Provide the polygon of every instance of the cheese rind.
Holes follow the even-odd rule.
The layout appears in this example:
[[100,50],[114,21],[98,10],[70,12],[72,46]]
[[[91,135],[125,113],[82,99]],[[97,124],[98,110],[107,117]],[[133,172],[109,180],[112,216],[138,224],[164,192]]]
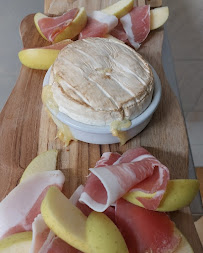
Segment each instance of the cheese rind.
[[83,40],[77,41],[62,49],[52,68],[50,78],[50,85],[52,85],[53,97],[59,107],[59,111],[65,114],[75,120],[86,124],[102,126],[103,125],[110,125],[113,120],[122,120],[126,119],[130,120],[138,116],[147,108],[151,101],[154,87],[153,75],[149,64],[135,51],[121,42],[115,40],[100,38],[89,38]]

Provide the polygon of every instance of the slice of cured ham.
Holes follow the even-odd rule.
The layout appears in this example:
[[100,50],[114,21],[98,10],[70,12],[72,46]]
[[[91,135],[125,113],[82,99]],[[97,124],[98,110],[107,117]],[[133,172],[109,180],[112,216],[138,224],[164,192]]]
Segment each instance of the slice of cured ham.
[[143,253],[147,252],[160,253],[167,253],[174,252],[178,246],[181,240],[179,236],[174,233],[174,224],[169,218],[167,214],[153,211],[142,208],[132,204],[123,199],[118,199],[116,206],[116,223],[122,234],[125,240],[129,250],[129,253]]
[[[83,212],[84,215],[88,217],[91,212],[93,211],[90,207],[83,203],[81,203],[80,204],[79,199],[84,189],[84,186],[82,185],[80,185],[75,191],[72,196],[71,195],[70,201]],[[102,163],[104,163],[106,158],[109,157],[111,162],[112,161],[115,159],[115,156],[119,157],[122,156],[117,153],[116,153],[107,152],[103,154],[101,160],[100,159],[97,163],[99,163],[100,160]],[[115,208],[111,206],[104,211],[104,212],[115,224]],[[107,163],[109,161],[107,160],[106,160]]]
[[55,185],[61,189],[64,183],[65,179],[64,174],[60,171],[48,171],[39,173],[26,180],[14,188],[0,204],[0,237],[1,239],[5,237],[18,232],[29,231],[32,229],[32,223],[34,219],[40,212],[40,206],[43,199],[47,191],[50,186]]
[[77,15],[79,11],[79,9],[78,8],[74,8],[65,13],[61,16],[57,17],[49,17],[41,18],[38,22],[39,27],[44,36],[50,41],[53,42],[56,36],[64,30],[73,20]]
[[150,31],[150,6],[148,5],[143,5],[145,6],[141,6],[135,7],[127,14],[121,18],[119,23],[117,27],[116,28],[112,30],[111,35],[121,40],[126,43],[131,45],[136,49],[140,48],[140,43],[144,41],[148,35]]
[[114,37],[122,41],[127,44],[129,44],[128,37],[125,31],[121,22],[120,23],[120,19],[119,22],[117,26],[112,30],[110,34]]
[[114,28],[117,26],[118,22],[118,20],[114,15],[110,15],[102,12],[103,11],[94,11],[88,18],[87,23],[85,27],[82,31],[79,36],[79,39],[84,39],[90,37],[103,37],[108,33]]
[[150,194],[153,194],[153,196],[149,198],[150,197],[136,197],[137,200],[142,203],[143,206],[148,209],[152,210],[156,210],[158,207],[165,192],[169,178],[169,172],[167,168],[164,165],[160,164],[160,166],[155,166],[155,168],[152,176],[148,178],[136,185],[136,187],[130,190],[130,192],[134,192],[139,191]]
[[[143,148],[137,148],[129,150],[122,155],[113,165],[108,165],[104,167],[101,167],[90,169],[91,173],[88,179],[83,192],[80,197],[80,201],[88,205],[92,209],[99,212],[103,212],[111,205],[131,189],[144,180],[149,177],[153,175],[154,170],[156,166],[161,166],[161,163],[146,150]],[[160,183],[162,182],[160,179]]]
[[113,162],[115,162],[122,156],[118,153],[114,152],[107,152],[103,153],[99,161],[98,160],[95,166],[95,168],[100,167],[106,166],[107,165],[111,165],[115,163]]
[[79,251],[68,244],[58,237],[48,228],[43,219],[41,214],[39,214],[35,219],[32,225],[33,235],[31,248],[30,253],[58,253],[56,252],[65,253],[77,253],[81,252]]

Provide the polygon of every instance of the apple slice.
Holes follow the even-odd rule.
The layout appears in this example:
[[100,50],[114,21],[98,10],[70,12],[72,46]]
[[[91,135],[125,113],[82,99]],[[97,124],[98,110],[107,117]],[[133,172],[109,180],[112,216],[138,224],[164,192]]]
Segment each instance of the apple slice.
[[65,197],[58,188],[53,186],[54,187],[50,187],[42,203],[41,208],[41,213],[45,222],[50,229],[60,238],[72,246],[80,250],[85,253],[90,252],[86,239],[86,230],[85,232],[87,218],[77,207],[73,205],[69,199]]
[[32,239],[32,232],[28,231],[30,232],[25,232],[14,234],[0,241],[0,252],[3,253],[9,253],[13,252],[18,253],[27,253],[30,251]]
[[20,183],[31,176],[36,173],[47,171],[51,171],[56,170],[56,166],[58,151],[56,150],[49,150],[47,151],[42,153],[33,159],[29,165],[28,165],[23,174],[20,180]]
[[198,180],[188,179],[178,179],[176,180],[169,180],[166,191],[157,210],[158,211],[168,212],[169,211],[175,211],[183,208],[184,207],[189,205],[199,191],[199,182]]
[[124,240],[124,239],[119,230],[113,222],[104,214],[93,211],[88,217],[87,219],[86,228],[87,240],[91,250],[90,252],[93,253],[109,253],[107,252],[116,253],[128,253],[128,249]]
[[181,237],[181,242],[178,247],[174,252],[175,253],[194,253],[194,252],[191,246],[187,240],[179,230],[175,227],[174,230],[174,232],[176,235]]
[[123,0],[119,1],[112,5],[102,10],[101,11],[107,14],[116,16],[119,19],[124,16],[129,12],[130,12],[133,7],[134,1],[135,0]]
[[[157,210],[158,211],[166,212],[178,210],[184,207],[189,205],[196,195],[199,189],[199,184],[198,180],[186,179],[178,179],[176,180],[169,180],[168,182],[166,191]],[[137,200],[137,196],[138,197],[152,198],[155,194],[150,194],[139,191],[135,191],[137,192],[130,192],[126,194],[123,198],[132,203],[141,207],[143,207],[143,205]]]
[[150,11],[150,30],[153,30],[158,28],[162,26],[167,20],[169,16],[169,8],[166,6],[163,7],[155,8]]
[[22,50],[18,53],[19,59],[23,65],[24,65],[30,68],[43,70],[47,70],[54,62],[58,55],[58,54],[62,48],[63,48],[74,41],[68,39],[61,42],[49,46],[38,48],[24,49]]
[[[55,43],[66,39],[72,39],[77,36],[80,32],[85,26],[87,21],[87,16],[84,7],[80,8],[76,16],[70,23],[68,22],[66,27],[59,28],[62,26],[62,21],[65,25],[68,20],[58,21],[59,22],[58,26],[53,26],[52,22],[46,22],[44,25],[40,24],[40,20],[44,19],[51,20],[49,21],[55,20],[59,17],[55,17],[51,18],[41,13],[36,13],[34,17],[34,22],[37,29],[43,38],[47,40]],[[44,33],[44,28],[51,30],[52,30],[52,34],[47,38]],[[73,9],[68,12],[70,12],[76,9]],[[60,15],[61,18],[65,15],[61,16]],[[57,36],[56,34],[55,36],[56,32],[57,30]],[[62,29],[60,30],[57,29]]]

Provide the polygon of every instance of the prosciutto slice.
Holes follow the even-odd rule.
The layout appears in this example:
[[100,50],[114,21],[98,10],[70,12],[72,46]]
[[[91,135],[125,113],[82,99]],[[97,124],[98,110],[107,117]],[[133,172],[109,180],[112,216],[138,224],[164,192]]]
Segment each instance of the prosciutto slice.
[[116,208],[116,223],[122,234],[125,240],[129,250],[129,253],[143,253],[147,252],[160,253],[167,253],[174,252],[180,243],[181,239],[179,236],[174,233],[174,224],[169,218],[167,214],[153,211],[142,208],[132,204],[121,198],[117,201]]
[[77,253],[81,252],[79,251],[68,244],[58,237],[48,228],[43,219],[41,214],[39,214],[35,219],[32,225],[33,235],[31,248],[30,253],[59,253],[57,252],[64,253]]
[[128,37],[126,33],[120,20],[119,21],[119,22],[117,26],[112,30],[110,34],[114,37],[122,41],[127,44],[129,44]]
[[98,160],[95,166],[95,168],[100,167],[106,166],[107,165],[111,165],[115,163],[113,162],[115,162],[122,156],[118,153],[114,152],[107,152],[103,153],[99,161]]
[[35,217],[40,213],[40,206],[43,199],[47,191],[50,186],[55,185],[61,189],[64,183],[65,179],[64,174],[60,171],[47,171],[45,172],[37,173],[20,184],[14,188],[0,204],[0,239],[18,232],[30,231]]
[[[103,212],[111,205],[139,183],[149,177],[153,175],[154,170],[156,166],[161,167],[161,163],[146,150],[143,148],[138,148],[129,150],[122,155],[113,165],[108,165],[104,167],[99,167],[90,169],[91,173],[88,179],[83,192],[80,197],[79,201],[85,203],[92,209],[99,212]],[[162,181],[160,178],[160,184]]]
[[108,33],[115,27],[116,27],[118,23],[118,19],[113,15],[111,15],[104,13],[101,11],[94,11],[88,18],[87,23],[85,27],[82,31],[79,36],[79,39],[84,39],[90,37],[103,37]]
[[[79,199],[84,189],[84,186],[82,185],[80,185],[75,191],[72,196],[71,195],[70,201],[83,212],[84,215],[88,217],[91,212],[93,211],[90,207],[83,203],[81,203],[80,204]],[[111,206],[104,211],[104,215],[105,213],[115,224],[115,208]],[[111,161],[114,156],[114,153],[117,157],[118,155],[121,156],[117,153],[116,153],[106,152],[108,153],[104,153],[103,157],[102,155],[101,162],[102,160],[104,163],[104,159],[108,157],[109,157]],[[99,161],[96,163],[99,163],[100,159]]]
[[53,42],[56,36],[64,30],[73,20],[77,15],[79,11],[79,9],[78,8],[74,8],[65,13],[61,16],[57,17],[49,17],[41,18],[38,22],[40,29],[44,36],[51,42]]
[[166,167],[160,163],[160,165],[155,167],[154,171],[152,176],[146,179],[138,184],[132,189],[129,191],[132,192],[141,191],[145,193],[153,194],[153,197],[147,198],[149,197],[136,197],[136,198],[146,209],[155,210],[157,209],[165,192],[169,178],[169,172],[167,168],[168,167]]
[[127,14],[121,18],[119,24],[112,30],[111,35],[121,40],[125,43],[130,45],[137,49],[140,47],[140,43],[144,41],[147,37],[150,31],[150,6],[148,5],[143,5],[145,6],[141,6],[135,7]]

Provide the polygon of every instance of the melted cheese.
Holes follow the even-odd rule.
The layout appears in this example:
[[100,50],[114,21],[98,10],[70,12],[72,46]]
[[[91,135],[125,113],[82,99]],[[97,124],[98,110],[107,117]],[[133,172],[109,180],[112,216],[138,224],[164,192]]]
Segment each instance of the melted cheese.
[[50,113],[49,108],[52,110],[54,110],[55,113],[58,113],[58,107],[56,103],[53,98],[53,94],[52,91],[51,86],[47,85],[48,86],[43,87],[42,94],[42,99],[43,103],[45,106],[50,117],[53,120],[57,127],[57,133],[56,137],[60,139],[61,141],[65,143],[65,147],[69,145],[71,140],[76,140],[73,136],[69,127],[60,121],[54,116]]
[[120,141],[120,144],[123,145],[126,143],[129,138],[128,139],[127,131],[122,131],[122,129],[125,129],[130,127],[131,126],[131,122],[130,120],[126,120],[120,121],[116,120],[111,123],[111,129],[112,135],[118,137]]

